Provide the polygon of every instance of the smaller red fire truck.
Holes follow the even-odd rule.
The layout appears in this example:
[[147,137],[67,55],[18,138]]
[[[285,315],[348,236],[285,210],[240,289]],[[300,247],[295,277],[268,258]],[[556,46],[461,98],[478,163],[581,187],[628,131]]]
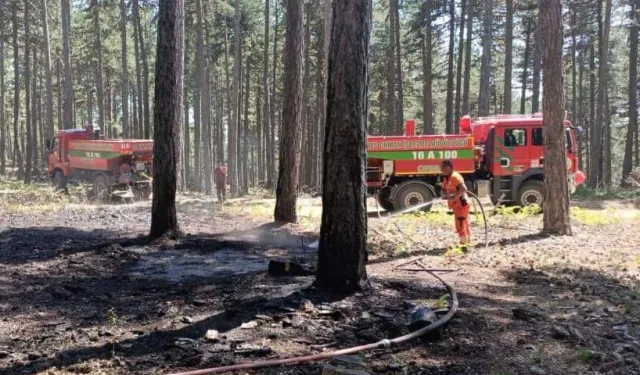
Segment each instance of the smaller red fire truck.
[[92,184],[94,196],[98,199],[102,199],[110,195],[117,195],[127,198],[137,197],[145,199],[151,195],[151,177],[153,153],[153,140],[103,139],[99,130],[90,125],[83,129],[60,130],[55,138],[47,140],[46,146],[49,153],[48,160],[48,172],[55,182],[58,190],[65,190],[68,180],[73,179]]
[[[455,170],[464,176],[469,189],[480,197],[490,197],[493,202],[512,203],[524,206],[543,203],[544,155],[542,114],[529,115],[505,115],[474,119],[466,115],[460,121],[460,135],[415,135],[416,120],[407,120],[404,136],[370,136],[367,140],[368,155],[367,182],[369,193],[376,195],[381,206],[387,210],[400,210],[427,203],[440,194],[440,163],[446,159],[453,160]],[[566,129],[565,133],[568,185],[572,192],[585,180],[585,175],[578,168],[578,147],[576,131],[567,117],[564,123]]]

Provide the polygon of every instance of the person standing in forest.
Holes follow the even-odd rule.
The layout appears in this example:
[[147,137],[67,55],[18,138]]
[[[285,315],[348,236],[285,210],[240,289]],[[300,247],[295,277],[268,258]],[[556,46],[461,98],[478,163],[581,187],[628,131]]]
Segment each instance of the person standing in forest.
[[226,184],[227,168],[224,163],[220,162],[217,167],[215,171],[215,180],[216,188],[217,192],[218,202],[222,204],[226,199]]
[[456,230],[459,236],[460,246],[464,248],[469,245],[471,233],[469,221],[470,207],[466,193],[467,189],[463,177],[457,172],[454,169],[452,161],[447,159],[441,162],[441,171],[444,176],[442,186],[443,199],[447,199],[448,207],[453,210]]

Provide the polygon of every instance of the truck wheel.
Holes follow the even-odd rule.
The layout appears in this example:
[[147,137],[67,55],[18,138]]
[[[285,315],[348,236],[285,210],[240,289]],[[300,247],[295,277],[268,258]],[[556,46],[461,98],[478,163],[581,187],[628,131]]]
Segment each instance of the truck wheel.
[[377,200],[380,206],[385,210],[391,212],[395,209],[394,208],[393,204],[389,201],[390,189],[388,188],[383,188],[377,195]]
[[[398,210],[405,210],[416,206],[425,204],[433,201],[433,195],[430,189],[425,185],[417,183],[409,183],[401,187],[394,201],[394,207]],[[429,204],[420,209],[429,212],[433,206]]]
[[94,196],[97,201],[103,201],[106,199],[108,192],[108,185],[106,177],[102,174],[98,174],[94,179],[93,190]]
[[67,185],[67,180],[62,171],[60,170],[56,170],[54,176],[56,188],[56,191],[60,192],[61,191],[66,191]]
[[518,195],[518,204],[524,207],[525,206],[536,204],[542,206],[543,202],[543,182],[536,180],[532,180],[525,183],[520,187]]
[[151,184],[144,184],[146,185],[137,186],[134,190],[134,194],[136,199],[139,200],[148,200],[150,197],[152,191],[152,187]]

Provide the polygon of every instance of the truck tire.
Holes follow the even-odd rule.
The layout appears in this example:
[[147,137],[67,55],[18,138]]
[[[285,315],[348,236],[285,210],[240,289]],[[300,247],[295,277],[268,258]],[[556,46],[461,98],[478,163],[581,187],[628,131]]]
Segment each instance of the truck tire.
[[134,188],[134,194],[136,199],[139,200],[149,200],[150,197],[152,192],[152,185],[150,184],[146,184],[142,185],[139,185],[135,187]]
[[543,192],[543,182],[538,180],[531,180],[524,183],[520,188],[518,194],[518,199],[517,203],[523,207],[530,205],[537,204],[542,206],[544,197]]
[[[402,211],[418,205],[422,205],[429,202],[432,202],[434,198],[431,190],[426,185],[419,183],[408,183],[400,188],[394,200],[394,209]],[[432,205],[427,205],[420,209],[427,212],[431,210]]]
[[67,180],[62,171],[58,169],[59,170],[56,170],[54,174],[54,178],[56,189],[57,192],[66,191],[67,185]]
[[381,190],[380,190],[376,197],[379,204],[383,209],[391,213],[394,209],[394,205],[389,201],[390,192],[390,188],[385,188]]
[[94,197],[96,201],[103,201],[107,198],[108,194],[108,185],[107,178],[103,174],[99,174],[95,176],[93,186],[93,191]]

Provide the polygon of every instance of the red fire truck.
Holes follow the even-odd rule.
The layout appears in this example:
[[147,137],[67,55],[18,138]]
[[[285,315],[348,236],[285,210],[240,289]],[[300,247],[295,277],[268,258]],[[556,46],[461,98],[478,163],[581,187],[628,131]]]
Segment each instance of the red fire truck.
[[153,141],[148,140],[104,139],[100,136],[100,131],[89,124],[85,129],[77,129],[61,130],[55,138],[47,140],[46,145],[49,153],[48,160],[48,172],[55,182],[58,190],[65,190],[69,179],[75,179],[92,184],[94,194],[98,200],[112,194],[128,198],[135,196],[142,198],[148,198],[151,192],[151,178],[153,151]]
[[[368,153],[367,182],[369,193],[376,195],[381,206],[387,210],[400,210],[429,202],[440,193],[440,164],[442,160],[451,159],[456,170],[464,176],[469,189],[481,197],[490,197],[493,202],[514,203],[522,206],[543,203],[543,180],[544,154],[542,114],[529,115],[506,115],[474,119],[466,115],[460,121],[460,135],[415,135],[416,120],[407,120],[405,134],[401,136],[370,136],[367,140]],[[567,117],[564,123],[566,128],[565,138],[567,150],[568,185],[572,192],[585,180],[585,175],[578,168],[578,149],[576,130]]]

